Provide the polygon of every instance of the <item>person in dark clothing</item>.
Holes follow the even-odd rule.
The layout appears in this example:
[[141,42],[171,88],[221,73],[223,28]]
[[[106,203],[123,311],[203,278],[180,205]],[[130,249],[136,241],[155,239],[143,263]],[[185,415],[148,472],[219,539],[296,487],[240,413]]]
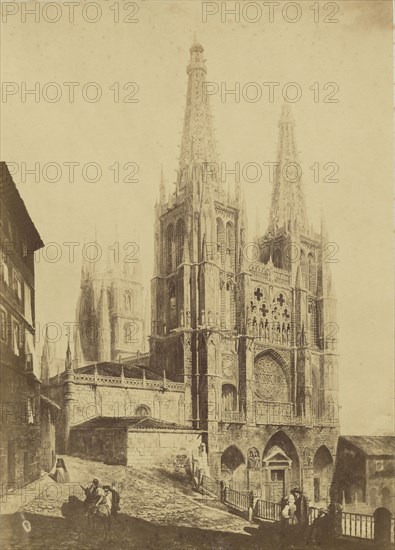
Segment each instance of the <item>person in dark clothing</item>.
[[328,511],[322,508],[318,511],[318,516],[314,520],[306,540],[307,544],[314,543],[318,544],[320,546],[324,545],[328,541],[329,535],[329,518]]
[[297,519],[298,525],[298,537],[300,540],[304,540],[306,532],[308,528],[309,524],[309,506],[307,497],[303,493],[299,487],[295,487],[291,492],[295,498],[295,504],[296,508],[295,515]]
[[119,494],[116,490],[116,484],[114,481],[110,489],[112,496],[112,502],[111,513],[113,517],[114,518],[118,517],[117,516],[118,511],[120,511],[120,500],[121,498]]
[[100,485],[99,480],[95,478],[89,486],[85,488],[81,484],[81,487],[85,494],[84,509],[87,515],[97,502],[103,494],[103,491]]

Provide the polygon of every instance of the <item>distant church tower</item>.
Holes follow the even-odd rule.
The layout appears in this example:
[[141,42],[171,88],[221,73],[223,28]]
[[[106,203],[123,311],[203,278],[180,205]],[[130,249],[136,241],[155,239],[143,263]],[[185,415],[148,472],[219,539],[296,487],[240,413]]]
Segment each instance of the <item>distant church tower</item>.
[[96,263],[85,261],[81,273],[81,290],[77,308],[77,317],[78,329],[74,335],[75,351],[75,367],[80,367],[84,363],[117,361],[124,358],[136,356],[138,352],[144,352],[146,347],[145,318],[145,307],[144,290],[141,282],[140,263],[133,263],[115,262],[109,253],[106,261]]

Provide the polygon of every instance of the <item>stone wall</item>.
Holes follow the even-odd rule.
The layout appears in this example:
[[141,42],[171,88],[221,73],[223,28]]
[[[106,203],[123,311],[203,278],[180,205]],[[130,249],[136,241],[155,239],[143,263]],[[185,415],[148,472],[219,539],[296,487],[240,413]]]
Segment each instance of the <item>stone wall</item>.
[[387,507],[392,513],[395,513],[395,459],[377,457],[377,459],[375,458],[368,459],[367,464],[367,493],[366,497],[372,511],[379,506]]
[[116,464],[127,465],[127,432],[126,428],[122,429],[106,428],[96,429],[92,431],[86,429],[72,428],[70,434],[70,441],[69,450],[70,454],[100,461],[110,464]]
[[127,430],[127,428],[100,428],[93,431],[83,428],[73,427],[70,433],[70,454],[97,460],[110,464],[120,464],[130,466],[146,466],[159,465],[170,462],[174,463],[182,457],[187,456],[189,461],[193,454],[197,456],[201,438],[200,434],[181,431],[163,431]]
[[201,438],[200,434],[180,431],[169,432],[159,431],[155,432],[133,431],[128,431],[128,439],[127,466],[142,466],[159,465],[168,462],[176,462],[178,458],[187,455],[190,460],[192,454],[197,456]]

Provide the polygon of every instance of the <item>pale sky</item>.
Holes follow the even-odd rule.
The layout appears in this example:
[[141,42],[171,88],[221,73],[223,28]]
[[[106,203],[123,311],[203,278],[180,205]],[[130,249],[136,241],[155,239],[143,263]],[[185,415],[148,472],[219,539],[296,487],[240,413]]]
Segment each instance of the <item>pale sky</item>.
[[[272,24],[262,3],[262,20],[252,23],[253,11],[235,23],[230,16],[222,23],[220,10],[203,22],[201,2],[163,2],[143,1],[137,14],[123,9],[122,2],[101,2],[101,20],[92,24],[82,18],[84,4],[75,8],[75,23],[70,23],[64,4],[58,23],[44,21],[57,15],[41,7],[37,22],[22,13],[22,7],[2,25],[2,74],[3,86],[1,159],[18,168],[13,178],[45,243],[57,242],[62,256],[58,262],[45,261],[42,255],[36,265],[36,311],[40,327],[49,322],[74,322],[83,243],[94,239],[94,227],[104,251],[117,233],[120,243],[138,242],[145,287],[149,288],[153,259],[153,206],[158,193],[161,164],[169,186],[174,180],[183,123],[189,50],[195,34],[204,47],[209,80],[220,90],[210,98],[219,153],[228,168],[253,162],[261,166],[262,176],[257,183],[244,182],[252,238],[257,210],[262,234],[266,229],[271,190],[268,170],[262,163],[276,161],[278,122],[283,100],[281,91],[287,83],[297,82],[303,96],[292,106],[310,221],[317,226],[321,209],[325,216],[330,240],[336,243],[338,263],[331,264],[338,301],[341,412],[342,434],[380,434],[392,431],[393,391],[393,307],[391,227],[392,126],[391,2],[338,2],[339,12],[333,16],[321,11],[319,24],[314,22],[313,2],[299,2],[302,17],[295,23],[286,22],[275,9]],[[96,162],[103,171],[100,182],[84,181],[82,167]],[[114,182],[115,163],[119,163],[121,179],[132,172],[134,163],[138,165],[137,182]],[[339,165],[338,182],[323,182],[325,162]],[[44,173],[46,163],[59,163],[61,170],[59,182],[51,182],[55,172]],[[40,182],[22,172],[25,165],[29,169],[39,162]],[[240,86],[240,101],[219,91]],[[22,96],[23,88],[32,89],[38,82],[38,103],[32,95]],[[273,102],[269,102],[268,82],[278,82]],[[71,182],[66,163],[80,163]],[[63,83],[76,82],[74,103],[69,101],[70,86]],[[70,262],[68,242],[76,242],[74,262]],[[320,182],[314,183],[312,165],[320,166]],[[83,98],[94,97],[95,89],[103,93],[95,104]],[[256,102],[247,101],[259,88],[263,96]],[[114,23],[114,6],[119,5],[121,21]],[[330,92],[338,103],[323,103]],[[323,17],[340,19],[338,23],[323,23]],[[65,338],[58,345],[58,354],[65,352]],[[129,14],[139,22],[121,22]],[[50,260],[56,249],[47,249]],[[84,12],[92,20],[94,12]],[[60,100],[50,103],[57,93]],[[319,102],[313,102],[318,89]],[[138,102],[123,102],[128,97]]]

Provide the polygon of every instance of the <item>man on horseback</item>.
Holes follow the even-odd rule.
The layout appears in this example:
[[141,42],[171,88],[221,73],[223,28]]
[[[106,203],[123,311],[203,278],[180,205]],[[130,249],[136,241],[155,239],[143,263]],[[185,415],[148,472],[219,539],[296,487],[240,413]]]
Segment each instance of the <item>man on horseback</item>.
[[97,511],[98,512],[105,516],[109,516],[111,515],[112,503],[112,496],[111,489],[109,485],[104,485],[102,494],[98,501],[97,501],[95,506]]
[[84,510],[86,515],[90,515],[94,507],[103,494],[103,490],[101,487],[98,479],[94,479],[89,487],[85,488],[81,485],[81,487],[85,493]]
[[109,532],[111,528],[111,520],[112,500],[113,498],[110,486],[108,485],[104,485],[102,495],[96,503],[95,505],[93,517],[99,522],[98,526],[102,528],[102,533],[104,540],[108,540],[109,536]]

